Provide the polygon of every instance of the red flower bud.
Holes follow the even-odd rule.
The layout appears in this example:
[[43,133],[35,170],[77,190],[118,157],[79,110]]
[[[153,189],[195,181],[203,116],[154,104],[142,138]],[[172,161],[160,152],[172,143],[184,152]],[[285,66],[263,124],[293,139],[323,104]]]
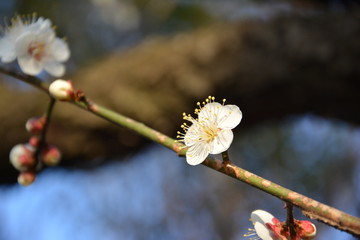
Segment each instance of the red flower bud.
[[43,163],[49,166],[53,166],[58,164],[60,162],[61,158],[61,153],[59,149],[53,146],[49,145],[42,150],[40,157]]
[[45,125],[46,119],[45,117],[35,117],[28,119],[25,126],[27,131],[33,134],[40,134],[43,129]]
[[18,180],[18,183],[24,186],[27,186],[31,184],[35,181],[36,175],[34,172],[27,171],[29,172],[24,172],[20,173],[17,180]]
[[296,221],[299,231],[298,229],[298,234],[301,239],[308,240],[313,239],[316,235],[317,230],[316,229],[315,225],[309,221],[306,220]]
[[28,144],[18,144],[13,147],[10,152],[9,156],[11,164],[18,170],[21,171],[25,171],[32,167],[36,164],[36,160],[34,157],[35,148]]
[[28,143],[30,143],[28,144],[35,148],[39,146],[40,140],[39,136],[33,136],[29,139]]

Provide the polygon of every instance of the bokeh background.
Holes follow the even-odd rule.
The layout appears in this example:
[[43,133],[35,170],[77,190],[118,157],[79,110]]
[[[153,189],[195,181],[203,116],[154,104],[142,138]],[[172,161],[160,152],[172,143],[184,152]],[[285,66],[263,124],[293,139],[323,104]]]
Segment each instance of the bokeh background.
[[[234,163],[265,178],[356,216],[360,216],[360,163],[359,58],[360,54],[358,41],[360,32],[359,9],[357,1],[303,1],[227,0],[223,1],[149,0],[28,0],[0,1],[0,15],[4,27],[15,14],[37,14],[51,19],[59,36],[67,38],[72,55],[67,65],[66,78],[72,79],[76,87],[83,89],[94,100],[141,121],[174,137],[179,127],[183,110],[191,113],[196,102],[209,95],[227,98],[228,104],[237,104],[243,111],[244,119],[235,131],[235,138],[229,152]],[[138,136],[63,103],[56,106],[48,140],[63,149],[64,160],[60,166],[46,169],[39,174],[35,183],[27,188],[16,184],[16,172],[8,163],[8,153],[13,145],[27,140],[24,124],[28,118],[42,114],[47,104],[46,96],[12,78],[2,75],[0,92],[1,108],[0,121],[1,155],[0,174],[0,239],[8,240],[119,239],[246,239],[243,235],[251,228],[250,213],[256,209],[264,209],[284,221],[285,212],[281,201],[203,166],[192,167],[169,150],[150,143]],[[315,221],[318,231],[318,239],[356,239],[350,235]],[[49,75],[41,74],[43,81],[53,80]],[[296,209],[295,216],[305,220],[300,211]],[[14,63],[10,68],[18,70]]]

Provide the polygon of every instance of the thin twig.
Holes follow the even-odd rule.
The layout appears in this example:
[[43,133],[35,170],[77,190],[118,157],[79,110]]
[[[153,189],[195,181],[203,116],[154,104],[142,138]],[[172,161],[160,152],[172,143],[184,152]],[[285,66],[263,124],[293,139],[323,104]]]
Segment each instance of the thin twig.
[[290,237],[291,239],[295,239],[296,234],[295,227],[294,219],[293,214],[293,205],[290,203],[286,202],[286,206],[285,206],[287,211],[286,224],[287,228],[289,229]]
[[45,83],[45,82],[38,78],[27,75],[21,73],[15,72],[11,70],[1,67],[0,68],[0,73],[11,76],[26,83],[30,84],[34,87],[38,88],[38,89],[48,93],[48,88],[49,84]]
[[54,98],[50,97],[50,101],[48,105],[48,107],[44,115],[45,119],[45,123],[43,128],[39,137],[39,143],[34,154],[36,159],[40,162],[40,159],[39,159],[41,151],[42,151],[44,146],[45,146],[46,140],[46,136],[52,114],[52,111],[56,102],[56,101]]

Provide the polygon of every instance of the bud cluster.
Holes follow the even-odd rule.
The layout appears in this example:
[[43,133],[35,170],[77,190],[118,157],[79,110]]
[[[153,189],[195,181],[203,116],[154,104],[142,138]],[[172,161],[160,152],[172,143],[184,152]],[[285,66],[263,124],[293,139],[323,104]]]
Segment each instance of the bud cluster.
[[28,142],[23,144],[18,144],[13,147],[10,152],[9,156],[10,162],[20,173],[18,177],[18,183],[25,186],[29,185],[35,181],[36,175],[36,171],[40,170],[41,166],[44,164],[48,166],[52,166],[56,165],[60,162],[61,156],[59,149],[45,142],[41,144],[41,135],[44,129],[46,122],[46,117],[33,117],[28,120],[25,125],[26,129],[31,135]]

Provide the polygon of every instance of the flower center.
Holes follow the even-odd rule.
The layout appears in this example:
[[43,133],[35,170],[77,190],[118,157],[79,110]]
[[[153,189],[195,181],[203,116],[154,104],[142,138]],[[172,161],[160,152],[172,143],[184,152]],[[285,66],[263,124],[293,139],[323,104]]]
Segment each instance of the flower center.
[[28,48],[28,53],[34,58],[38,61],[41,61],[45,55],[45,43],[41,42],[38,42],[34,41],[36,42],[31,42]]
[[208,143],[213,142],[216,137],[217,137],[219,130],[219,129],[215,127],[217,126],[210,126],[202,125],[201,123],[201,125],[203,129],[204,134],[203,139]]

